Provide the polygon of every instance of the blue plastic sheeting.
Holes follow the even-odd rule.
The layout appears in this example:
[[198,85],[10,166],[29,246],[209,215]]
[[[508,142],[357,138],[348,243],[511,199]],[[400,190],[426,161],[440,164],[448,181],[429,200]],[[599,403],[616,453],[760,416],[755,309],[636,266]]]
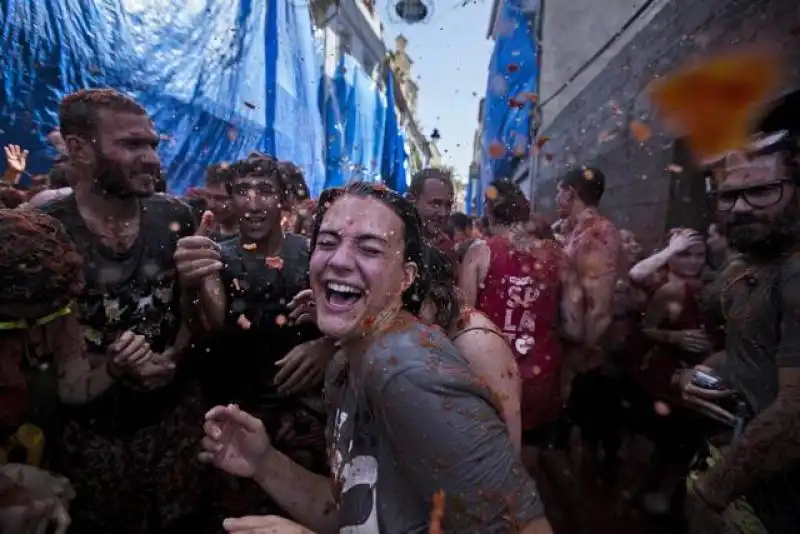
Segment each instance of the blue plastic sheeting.
[[381,176],[384,183],[389,187],[400,193],[405,193],[408,186],[407,182],[405,144],[403,132],[399,125],[396,107],[395,92],[395,81],[393,73],[389,70],[386,77],[386,95],[387,109],[385,127],[383,154],[383,159],[381,167]]
[[326,187],[338,187],[352,181],[380,181],[384,142],[387,105],[385,96],[375,82],[367,74],[356,60],[348,55],[343,55],[332,80],[324,75],[321,84],[323,106],[327,137],[326,150]]
[[[511,178],[517,165],[527,157],[531,148],[530,123],[535,101],[529,97],[537,91],[538,67],[537,63],[535,13],[530,6],[539,4],[530,0],[502,0],[502,5],[495,29],[496,41],[489,67],[484,113],[483,149],[481,175],[479,190],[473,193],[479,196],[494,179]],[[505,150],[505,154],[495,158],[488,155],[488,147],[499,143]],[[483,211],[483,200],[479,197],[476,209],[480,215]]]
[[320,191],[324,182],[323,133],[316,98],[318,71],[308,7],[292,0],[94,0],[0,0],[0,39],[5,52],[0,60],[0,131],[0,143],[21,144],[30,151],[29,169],[33,174],[48,171],[54,153],[44,137],[57,126],[57,106],[63,96],[80,88],[112,87],[130,94],[147,108],[163,138],[160,151],[171,191],[178,194],[201,183],[205,167],[212,163],[237,159],[256,149],[293,162],[303,169],[313,195]]

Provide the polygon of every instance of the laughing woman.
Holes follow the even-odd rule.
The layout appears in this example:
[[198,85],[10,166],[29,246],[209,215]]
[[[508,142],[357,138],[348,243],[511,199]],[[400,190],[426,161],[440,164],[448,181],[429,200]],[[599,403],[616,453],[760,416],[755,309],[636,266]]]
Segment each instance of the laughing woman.
[[[316,302],[318,326],[323,333],[340,344],[343,358],[329,365],[326,381],[328,393],[328,447],[333,479],[311,474],[274,449],[260,422],[234,406],[219,406],[208,412],[201,458],[232,474],[253,478],[297,521],[313,532],[427,533],[430,521],[439,522],[444,532],[507,532],[511,529],[527,534],[552,533],[533,481],[527,476],[488,390],[441,329],[428,327],[411,314],[418,312],[427,291],[420,218],[409,201],[381,186],[356,182],[343,190],[327,191],[319,201],[320,210],[312,240],[310,279]],[[227,522],[229,532],[254,527],[257,522],[274,527],[275,518],[266,517]],[[430,514],[432,498],[443,493],[446,513]]]

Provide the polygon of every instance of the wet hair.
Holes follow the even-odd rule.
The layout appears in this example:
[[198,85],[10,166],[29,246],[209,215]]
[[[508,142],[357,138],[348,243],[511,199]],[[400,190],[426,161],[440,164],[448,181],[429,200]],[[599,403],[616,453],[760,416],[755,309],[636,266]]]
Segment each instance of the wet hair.
[[84,284],[81,256],[61,223],[56,219],[34,209],[0,209],[0,302],[7,304],[29,303],[62,305],[67,301],[80,295]]
[[535,213],[530,215],[529,227],[533,236],[538,239],[555,241],[555,234],[551,225],[545,217],[537,213]]
[[409,288],[402,294],[404,308],[411,313],[418,314],[429,286],[427,253],[428,249],[424,244],[423,237],[423,226],[419,213],[411,202],[396,192],[380,184],[365,182],[353,182],[343,188],[327,189],[321,194],[317,204],[317,213],[311,238],[311,248],[312,254],[316,245],[320,228],[326,212],[335,201],[346,195],[350,195],[365,198],[372,198],[379,201],[391,209],[401,220],[404,226],[403,232],[405,255],[405,261],[416,263],[418,270],[418,276]]
[[436,247],[429,246],[427,251],[428,257],[428,269],[429,289],[427,296],[436,308],[436,313],[434,319],[435,324],[446,330],[459,318],[461,310],[461,305],[456,286],[456,265],[447,255]]
[[460,212],[456,212],[450,215],[450,225],[453,229],[458,231],[467,232],[472,229],[473,225],[473,219],[467,215]]
[[11,209],[17,208],[26,201],[25,194],[13,188],[0,188],[0,207]]
[[102,110],[118,112],[125,112],[140,115],[147,115],[146,110],[141,105],[131,98],[113,89],[89,89],[75,92],[64,97],[61,101],[59,108],[59,115],[60,131],[63,138],[73,135],[85,138],[92,138],[96,133],[98,113]]
[[59,189],[63,188],[70,187],[69,181],[67,177],[68,170],[63,166],[57,166],[53,167],[49,173],[49,184],[51,189]]
[[579,198],[586,206],[598,206],[605,190],[605,178],[603,172],[599,169],[595,167],[583,167],[570,170],[561,180],[560,185],[573,188]]
[[287,161],[280,161],[278,165],[283,177],[283,180],[286,185],[289,198],[292,203],[298,203],[310,198],[310,192],[303,174],[301,170],[291,162]]
[[310,221],[313,227],[317,211],[317,202],[312,199],[307,199],[299,204],[296,208],[297,212],[297,216],[294,224],[293,233],[299,235],[303,235],[303,231],[307,223]]
[[192,210],[197,224],[199,224],[203,214],[208,208],[207,204],[207,200],[201,196],[192,196],[190,197],[186,197],[185,200]]
[[486,191],[486,210],[491,213],[495,222],[504,225],[509,225],[524,222],[528,220],[530,215],[530,204],[519,186],[510,180],[504,179],[493,181]]
[[438,180],[448,186],[452,192],[454,190],[454,186],[451,174],[449,171],[436,168],[427,168],[419,171],[413,175],[408,191],[408,196],[412,198],[417,198],[422,194],[426,182],[430,179]]
[[233,172],[228,163],[223,162],[208,166],[205,173],[205,187],[209,187],[222,186],[227,188],[227,184],[232,180]]
[[278,161],[274,158],[265,154],[255,153],[251,153],[247,158],[237,161],[230,166],[231,173],[226,183],[226,188],[229,194],[233,194],[234,184],[237,180],[247,177],[273,178],[277,181],[279,188],[281,201],[285,201],[288,195],[287,186],[279,167]]

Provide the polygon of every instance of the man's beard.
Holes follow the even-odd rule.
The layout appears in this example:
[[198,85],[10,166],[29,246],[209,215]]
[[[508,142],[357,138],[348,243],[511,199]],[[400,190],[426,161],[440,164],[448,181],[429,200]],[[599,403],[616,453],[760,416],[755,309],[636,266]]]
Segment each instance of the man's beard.
[[120,199],[126,199],[151,196],[153,192],[139,191],[132,188],[130,175],[107,158],[104,154],[98,153],[96,157],[98,162],[98,168],[95,174],[93,184],[96,190],[109,197]]
[[749,214],[731,215],[725,223],[725,229],[730,247],[742,253],[756,258],[769,259],[779,256],[798,242],[798,235],[797,210],[788,207],[777,219],[770,219]]

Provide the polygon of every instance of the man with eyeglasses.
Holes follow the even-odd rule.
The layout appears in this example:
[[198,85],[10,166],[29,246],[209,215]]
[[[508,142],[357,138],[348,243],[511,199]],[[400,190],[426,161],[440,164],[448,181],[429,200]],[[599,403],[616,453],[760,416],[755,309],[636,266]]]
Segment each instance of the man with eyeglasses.
[[770,534],[796,532],[800,519],[800,229],[796,223],[800,214],[800,140],[796,134],[781,132],[761,136],[746,149],[729,154],[712,167],[718,185],[715,194],[719,219],[726,230],[730,245],[744,255],[742,267],[725,274],[716,299],[726,326],[726,351],[713,356],[698,370],[719,375],[725,384],[722,390],[700,388],[690,370],[675,376],[687,401],[706,411],[724,415],[721,406],[739,406],[738,412],[748,411],[751,416],[736,415],[744,422],[741,432],[721,458],[690,486],[687,498],[687,518],[694,532],[729,532],[731,527],[723,517],[730,518],[732,506],[741,496],[751,505],[756,517]]

